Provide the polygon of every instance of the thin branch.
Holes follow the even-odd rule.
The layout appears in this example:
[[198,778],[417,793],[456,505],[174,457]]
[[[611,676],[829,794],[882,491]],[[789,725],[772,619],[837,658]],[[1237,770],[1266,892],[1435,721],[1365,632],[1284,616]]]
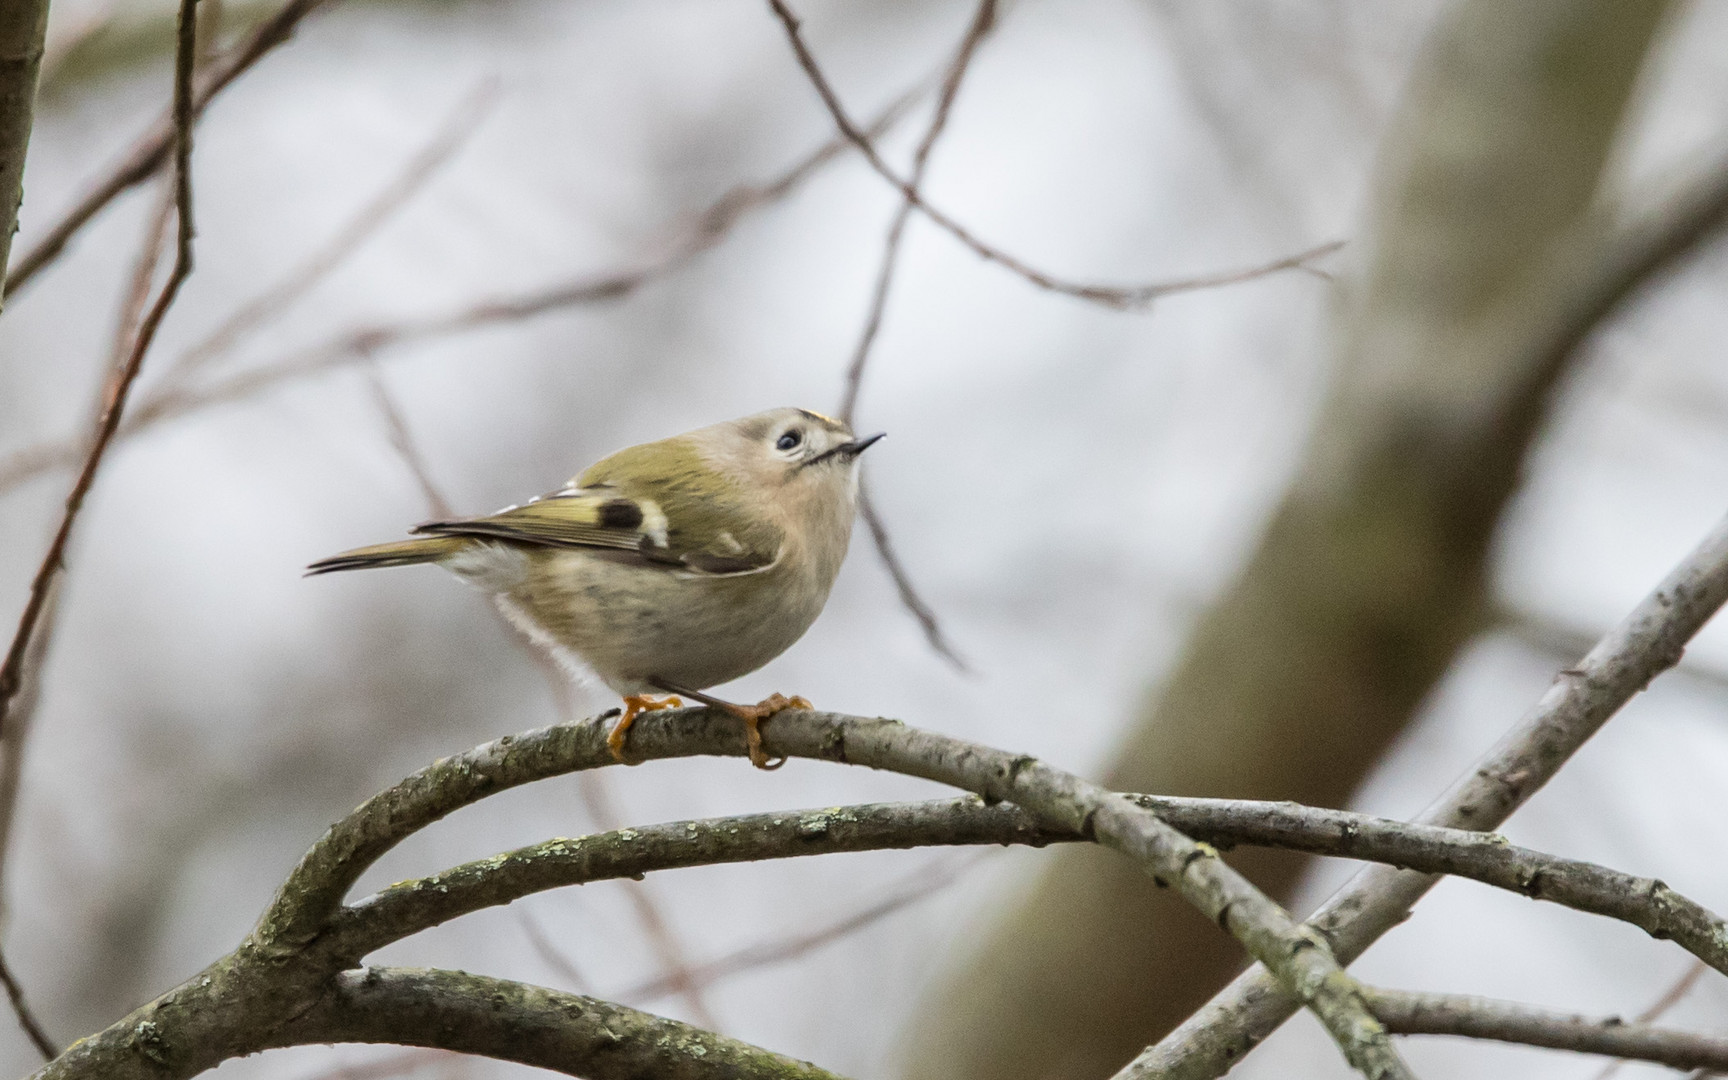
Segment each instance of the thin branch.
[[[850,148],[848,140],[837,136],[770,181],[736,186],[676,230],[670,240],[656,245],[657,251],[622,268],[573,279],[514,296],[483,300],[453,314],[383,323],[348,331],[325,343],[197,387],[168,387],[147,395],[128,416],[117,437],[127,438],[160,422],[206,408],[237,401],[285,382],[368,361],[385,349],[533,317],[554,311],[622,298],[676,270],[721,242],[748,214],[777,203]],[[0,494],[52,469],[75,466],[81,459],[83,441],[76,438],[39,442],[0,459]],[[890,103],[876,118],[870,129],[875,136],[886,132],[901,120],[928,88],[922,82]]]
[[442,520],[457,517],[449,499],[433,478],[423,452],[414,438],[403,414],[376,363],[366,366],[368,382],[376,405],[385,422],[389,441],[420,489],[433,518]]
[[408,159],[398,173],[313,253],[282,280],[235,311],[200,342],[181,354],[168,369],[167,377],[177,384],[260,328],[272,322],[347,259],[397,213],[469,142],[497,101],[500,86],[495,78],[486,78],[455,104],[428,142]]
[[1728,1038],[1660,1028],[1641,1022],[1628,1023],[1617,1017],[1595,1018],[1540,1009],[1520,1004],[1468,996],[1395,991],[1373,988],[1366,991],[1374,1013],[1389,1030],[1398,1034],[1453,1035],[1653,1062],[1679,1069],[1728,1070]]
[[1071,282],[1040,271],[997,247],[987,244],[944,212],[928,203],[911,182],[900,177],[881,157],[870,138],[850,118],[804,40],[799,20],[782,0],[769,0],[770,7],[783,26],[799,63],[839,130],[856,146],[872,169],[899,191],[905,200],[983,259],[998,264],[1040,288],[1119,309],[1142,308],[1162,296],[1238,283],[1282,271],[1305,268],[1308,263],[1339,250],[1343,242],[1335,241],[1255,267],[1146,284],[1122,286]]
[[[978,863],[976,859],[965,862],[941,865],[890,891],[886,897],[821,927],[787,938],[779,938],[754,944],[689,969],[689,977],[695,986],[706,987],[748,972],[796,960],[865,929],[929,898],[953,884]],[[626,1003],[640,1004],[675,993],[679,988],[663,976],[637,984],[607,997]]]
[[[646,882],[632,882],[625,889],[625,895],[640,928],[663,973],[661,977],[683,1001],[699,1025],[715,1031],[718,1026],[699,987],[691,975],[692,969],[685,946],[662,911],[651,889]],[[603,773],[585,772],[579,778],[578,790],[591,819],[603,829],[616,830],[623,824],[611,799],[611,794]],[[549,678],[567,678],[549,663]]]
[[[6,722],[0,732],[0,826],[0,903],[4,902],[5,869],[10,852],[11,831],[21,787],[24,752],[41,693],[43,672],[59,619],[63,574],[54,574],[46,584],[47,593],[19,668],[19,689],[8,708],[0,703],[0,715]],[[175,212],[176,191],[168,184],[148,222],[117,319],[108,368],[110,382],[124,371],[149,299],[169,221]],[[0,976],[15,1014],[34,1045],[47,1061],[58,1053],[28,1005],[25,992],[0,955]],[[106,387],[95,405],[92,427],[98,426],[110,392]]]
[[[1571,622],[1553,614],[1503,603],[1496,605],[1491,615],[1493,628],[1516,638],[1526,645],[1560,660],[1569,660],[1587,652],[1599,637],[1599,632]],[[1712,692],[1728,692],[1728,672],[1714,665],[1707,659],[1688,655],[1674,670],[1675,674],[1701,682]]]
[[[1724,519],[1633,611],[1573,667],[1563,670],[1550,688],[1501,745],[1489,753],[1452,792],[1420,818],[1423,823],[1480,830],[1494,829],[1542,787],[1599,728],[1656,676],[1678,663],[1686,644],[1728,599],[1728,519]],[[1137,1057],[1114,1080],[1216,1077],[1260,1042],[1294,1012],[1295,1004],[1264,972],[1250,969],[1169,1035]],[[1439,879],[1430,875],[1373,867],[1360,872],[1308,921],[1327,940],[1343,963],[1350,963],[1376,939],[1402,921],[1408,911]]]
[[[884,316],[888,297],[897,267],[904,232],[913,208],[912,201],[902,198],[887,233],[877,278],[863,329],[846,372],[844,392],[837,416],[848,425],[852,425],[865,368]],[[931,153],[945,129],[962,81],[979,46],[996,23],[996,0],[981,0],[944,79],[930,123],[914,152],[908,187],[918,190],[923,181]]]
[[[1679,979],[1664,992],[1656,1001],[1637,1016],[1637,1023],[1648,1024],[1657,1021],[1686,997],[1710,967],[1701,960],[1696,960]],[[1619,1072],[1627,1059],[1623,1058],[1605,1066],[1593,1080],[1608,1080]]]
[[[380,948],[456,918],[548,890],[604,880],[626,880],[656,871],[832,853],[986,844],[1039,845],[1081,839],[1076,833],[1045,829],[1017,806],[985,806],[973,797],[917,803],[880,804],[765,813],[634,827],[579,838],[558,838],[447,869],[435,875],[400,882],[344,908],[328,921],[321,943],[342,965],[352,966]],[[621,995],[627,998],[659,992],[672,982],[663,976]],[[687,746],[706,741],[704,732],[686,723],[674,738]],[[560,770],[571,761],[553,751]],[[597,759],[574,767],[605,767]],[[538,732],[522,736],[517,742],[536,739]],[[530,754],[547,750],[530,744]]]
[[[870,354],[881,327],[905,231],[914,204],[910,200],[902,199],[888,230],[878,274],[863,328],[846,372],[839,417],[850,426],[854,422],[857,400]],[[930,647],[962,673],[969,670],[967,664],[948,643],[932,608],[919,594],[894,549],[888,530],[867,489],[861,482],[858,506],[877,551],[894,582],[901,603],[918,621]],[[910,184],[915,190],[923,181],[929,158],[946,125],[959,88],[981,42],[995,24],[996,0],[981,0],[944,78],[932,118],[914,153]]]
[[[76,233],[118,195],[149,178],[172,158],[184,125],[178,99],[170,115],[162,119],[134,143],[122,160],[49,230],[46,235],[8,270],[3,293],[7,299],[59,254]],[[196,118],[214,97],[277,45],[289,40],[300,20],[319,8],[327,0],[290,0],[274,15],[259,25],[245,41],[214,63],[198,83],[190,100],[192,117]]]
[[285,1046],[316,1042],[373,1042],[430,1046],[538,1066],[592,1080],[720,1080],[723,1076],[759,1080],[840,1080],[826,1070],[722,1036],[605,1001],[462,972],[396,968],[370,968],[338,975],[328,993],[311,1008],[275,1031],[268,1045]]
[[568,982],[573,991],[586,994],[590,987],[586,977],[566,953],[553,942],[542,925],[526,907],[518,911],[519,920],[530,943],[542,960]]
[[44,1061],[49,1061],[56,1057],[60,1051],[52,1039],[48,1036],[26,1001],[23,991],[3,956],[0,956],[0,983],[3,987],[21,1027],[33,1045],[42,1056]]
[[861,475],[858,502],[859,514],[869,530],[876,550],[895,585],[901,603],[919,623],[929,646],[958,670],[968,673],[971,669],[965,660],[948,641],[934,612],[917,591],[899,558],[891,537],[876,507],[866,479]]
[[175,70],[173,155],[175,203],[178,220],[175,263],[167,281],[140,327],[130,355],[110,382],[103,409],[82,468],[66,500],[60,524],[31,583],[29,597],[0,670],[0,732],[4,731],[9,710],[21,684],[24,662],[56,577],[60,574],[73,525],[121,420],[126,401],[155,333],[193,267],[192,241],[194,232],[190,164],[194,115],[192,104],[192,76],[196,53],[195,0],[181,0]]
[[[161,258],[164,240],[176,212],[176,191],[171,179],[163,186],[153,212],[149,215],[131,276],[118,313],[110,350],[108,371],[123,370],[135,344],[138,330],[145,315]],[[96,414],[100,415],[101,401]]]

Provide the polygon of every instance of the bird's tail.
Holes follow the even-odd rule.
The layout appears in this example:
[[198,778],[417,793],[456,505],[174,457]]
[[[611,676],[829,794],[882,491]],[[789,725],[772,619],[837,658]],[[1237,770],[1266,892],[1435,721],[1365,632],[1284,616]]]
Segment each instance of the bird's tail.
[[462,536],[432,536],[358,548],[313,563],[306,569],[307,576],[345,570],[408,565],[437,561],[460,551],[472,542],[470,538]]

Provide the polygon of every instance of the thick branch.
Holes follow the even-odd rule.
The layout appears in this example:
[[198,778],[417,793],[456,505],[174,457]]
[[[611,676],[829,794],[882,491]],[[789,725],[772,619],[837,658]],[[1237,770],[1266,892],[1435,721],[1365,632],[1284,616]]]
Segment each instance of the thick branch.
[[342,973],[314,1008],[279,1028],[269,1045],[288,1046],[322,1042],[373,1042],[432,1047],[528,1064],[591,1080],[838,1080],[837,1075],[812,1065],[688,1025],[604,1001],[510,981],[452,971],[370,967]]
[[[1407,1074],[1324,944],[1298,931],[1291,917],[1220,860],[1213,848],[1190,841],[1150,811],[1034,759],[943,737],[895,722],[816,713],[784,713],[771,725],[773,753],[868,765],[962,787],[989,799],[1011,801],[1030,811],[1045,827],[1091,835],[1131,856],[1238,939],[1251,954],[1281,973],[1281,981],[1320,1017],[1353,1064],[1371,1077]],[[506,738],[437,763],[369,801],[324,836],[293,871],[255,933],[264,948],[297,948],[314,939],[337,911],[343,897],[369,865],[414,831],[487,794],[559,772],[598,765],[609,759],[602,723],[547,727],[518,738]],[[673,733],[663,723],[638,728],[631,751],[640,758],[738,752],[740,727],[734,718],[698,712],[684,715]]]
[[24,167],[33,124],[37,82],[42,58],[49,7],[48,0],[16,0],[0,6],[0,268],[6,265],[22,199]]
[[1617,1017],[1594,1018],[1545,1010],[1520,1004],[1466,996],[1369,989],[1365,990],[1373,1011],[1389,1030],[1399,1034],[1450,1035],[1514,1043],[1660,1063],[1678,1069],[1702,1069],[1728,1071],[1728,1038],[1667,1029],[1643,1023],[1629,1023]]
[[[1031,815],[1011,803],[988,805],[971,796],[956,799],[779,812],[628,828],[585,837],[554,839],[397,884],[340,911],[320,938],[320,946],[346,964],[356,964],[373,950],[454,918],[546,890],[669,869],[841,852],[975,844],[1043,845],[1083,839],[1078,833],[1043,829]],[[1284,803],[1123,795],[1188,835],[1221,848],[1249,844],[1369,861],[1459,877],[1636,925],[1660,940],[1670,938],[1717,970],[1728,975],[1728,928],[1721,918],[1658,881],[1511,845],[1500,836]],[[674,722],[668,713],[642,723]],[[778,724],[798,723],[789,715]]]
[[[495,741],[430,766],[368,802],[330,830],[303,859],[247,944],[179,988],[76,1046],[41,1073],[42,1077],[188,1077],[231,1056],[312,1038],[371,1038],[362,1029],[318,1030],[294,1022],[356,988],[355,976],[337,976],[375,949],[454,917],[555,887],[676,867],[859,850],[942,844],[1010,843],[1039,845],[1091,835],[1143,859],[1226,928],[1260,952],[1277,952],[1283,940],[1278,913],[1260,923],[1259,898],[1243,895],[1211,848],[1142,822],[1161,819],[1213,842],[1270,844],[1459,873],[1505,887],[1559,901],[1656,926],[1687,902],[1667,894],[1639,900],[1625,875],[1505,845],[1499,837],[1283,804],[1110,795],[1034,761],[911,729],[892,721],[789,710],[766,723],[764,733],[770,753],[867,765],[967,786],[995,803],[968,798],[765,814],[628,829],[577,839],[556,839],[403,883],[344,908],[340,897],[372,860],[441,816],[507,788],[581,769],[616,764],[606,743],[609,716],[562,724]],[[741,725],[730,715],[671,709],[642,718],[631,733],[631,752],[638,759],[745,754]],[[1325,961],[1324,945],[1298,947],[1291,982],[1320,975],[1336,991],[1363,1001],[1353,984],[1298,958],[1310,952]],[[1167,834],[1188,847],[1174,861],[1161,852]],[[495,1044],[427,1043],[494,1054]],[[541,992],[501,983],[507,1001]],[[421,1002],[417,1016],[442,1015],[443,1004]],[[1707,924],[1721,922],[1691,905]]]
[[459,916],[551,889],[675,868],[843,852],[973,844],[1022,844],[1035,846],[1081,839],[1076,833],[1045,830],[1020,808],[1008,804],[984,805],[973,797],[920,803],[868,805],[761,814],[629,828],[586,837],[554,839],[394,885],[341,911],[319,944],[345,963],[357,963],[373,950]]
[[[1494,829],[1539,789],[1603,724],[1657,675],[1678,663],[1686,644],[1728,599],[1728,519],[1722,520],[1675,570],[1575,667],[1565,671],[1501,745],[1485,757],[1450,795],[1422,818],[1423,823],[1482,830]],[[1157,1045],[1151,1047],[1118,1075],[1120,1079],[1216,1077],[1290,1016],[1297,1006],[1262,972],[1249,970]],[[1357,875],[1309,920],[1347,964],[1403,919],[1408,909],[1438,881],[1434,876],[1370,867]]]

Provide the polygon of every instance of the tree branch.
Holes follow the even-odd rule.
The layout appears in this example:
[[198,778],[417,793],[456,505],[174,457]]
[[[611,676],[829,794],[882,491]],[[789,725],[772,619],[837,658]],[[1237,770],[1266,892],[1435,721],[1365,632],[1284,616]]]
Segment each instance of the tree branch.
[[1595,1018],[1540,1009],[1520,1004],[1468,996],[1409,992],[1369,988],[1365,991],[1374,1014],[1394,1033],[1462,1036],[1659,1063],[1678,1069],[1728,1070],[1728,1038],[1666,1029],[1613,1017]]
[[[71,238],[115,197],[149,177],[171,160],[181,127],[180,107],[177,102],[172,112],[135,141],[123,159],[47,232],[7,273],[3,293],[7,299],[61,253]],[[191,101],[191,116],[196,119],[211,100],[273,48],[289,39],[300,20],[322,6],[325,0],[289,0],[277,13],[259,25],[247,39],[226,56],[217,60],[195,89]]]
[[430,139],[405,162],[397,174],[283,279],[239,307],[215,329],[177,357],[165,375],[173,382],[156,388],[155,396],[184,386],[185,380],[211,361],[229,351],[248,334],[276,319],[366,242],[469,142],[498,99],[498,82],[488,77],[463,96],[439,125]]
[[[1488,754],[1449,795],[1420,819],[1422,823],[1481,830],[1494,829],[1545,784],[1598,729],[1656,676],[1678,663],[1686,644],[1728,599],[1728,519],[1724,519],[1640,604],[1574,667],[1560,672],[1554,684],[1500,746]],[[1117,1075],[1116,1080],[1217,1077],[1292,1014],[1297,1005],[1264,972],[1250,969],[1164,1039],[1148,1049]],[[1360,872],[1308,921],[1330,942],[1343,963],[1348,963],[1405,918],[1408,909],[1438,881],[1434,876],[1375,867]]]
[[[1666,925],[1634,910],[1671,912],[1680,898],[1646,889],[1640,902],[1614,893],[1638,893],[1624,874],[1509,846],[1496,836],[1279,803],[1127,796],[1103,792],[1037,761],[923,732],[886,720],[788,710],[764,725],[770,753],[879,767],[974,789],[975,796],[926,802],[780,812],[634,828],[575,839],[555,839],[395,885],[346,907],[341,897],[368,865],[397,843],[454,810],[523,783],[616,763],[606,743],[609,716],[560,724],[501,739],[434,763],[370,800],[329,830],[302,860],[242,948],[104,1032],[82,1041],[38,1075],[45,1077],[185,1077],[231,1056],[323,1036],[292,1019],[329,1006],[332,980],[372,951],[453,918],[557,887],[680,867],[840,852],[936,845],[1047,843],[1091,838],[1128,850],[1253,949],[1277,952],[1279,915],[1260,922],[1259,900],[1234,883],[1212,847],[1182,838],[1171,826],[1218,844],[1266,844],[1458,874],[1528,894],[1537,880],[1541,897],[1650,925]],[[632,755],[639,760],[705,755],[744,756],[743,729],[735,717],[702,709],[679,709],[644,716],[631,732]],[[1289,956],[1292,982],[1320,974],[1334,989],[1357,996],[1352,984],[1298,958],[1326,952],[1318,937]],[[542,992],[513,984],[499,984],[508,999]],[[1180,837],[1175,859],[1158,853],[1166,835]],[[558,1068],[591,1067],[570,1059]]]
[[[623,267],[571,279],[521,294],[479,301],[456,313],[372,325],[345,332],[324,343],[199,386],[167,385],[146,396],[129,414],[117,437],[128,438],[158,423],[205,408],[240,400],[279,384],[369,360],[387,348],[537,316],[556,310],[620,299],[675,270],[721,242],[741,219],[790,195],[821,168],[843,154],[851,145],[844,137],[835,137],[771,180],[736,186],[696,215],[657,251]],[[42,441],[0,458],[0,494],[52,469],[77,465],[84,445],[79,438]],[[874,119],[869,130],[877,136],[891,129],[927,90],[926,80],[895,99]],[[196,347],[172,366],[193,363]],[[293,276],[270,291],[273,296],[290,287]]]
[[48,0],[15,0],[0,7],[0,267],[6,267],[22,197],[24,168],[33,125],[38,78],[42,62],[49,7]]
[[[339,911],[322,932],[320,943],[346,964],[356,964],[372,951],[455,918],[547,890],[677,868],[842,852],[985,844],[1041,846],[1084,839],[1079,833],[1044,828],[1029,813],[1010,803],[987,805],[971,798],[791,811],[633,827],[575,839],[558,838],[458,866],[432,876],[401,882]],[[1658,940],[1671,939],[1715,969],[1728,975],[1728,927],[1722,918],[1658,881],[1509,844],[1502,836],[1278,802],[1123,795],[1182,832],[1221,849],[1245,844],[1360,860],[1458,877],[1638,926]],[[557,757],[553,774],[610,764],[604,760]],[[670,712],[652,722],[674,722]]]
[[[888,296],[897,267],[904,232],[914,206],[912,200],[903,198],[897,208],[888,230],[867,316],[846,372],[842,399],[837,414],[842,421],[852,426],[865,368],[884,316]],[[960,86],[980,44],[994,26],[996,18],[996,0],[981,0],[944,79],[930,123],[914,151],[908,187],[916,191],[923,181],[931,153],[944,131]]]
[[592,1080],[840,1080],[827,1070],[698,1028],[597,999],[461,972],[422,969],[368,968],[339,974],[332,989],[311,1010],[283,1025],[269,1045],[286,1046],[320,1042],[375,1042],[433,1047],[532,1065]]
[[66,500],[60,524],[31,583],[28,599],[4,660],[0,662],[0,733],[3,733],[10,707],[19,690],[31,641],[63,564],[71,531],[119,424],[128,396],[156,332],[193,266],[192,240],[194,232],[190,167],[193,121],[192,78],[196,55],[196,0],[181,0],[175,68],[173,127],[174,190],[178,221],[175,262],[166,283],[140,326],[128,360],[114,374],[84,464]]
[[948,640],[935,613],[917,591],[898,555],[888,530],[877,509],[866,478],[861,475],[858,502],[859,514],[869,531],[876,550],[893,582],[902,605],[918,622],[928,644],[934,651],[961,672],[969,672],[971,668],[957,650]]
[[50,1038],[29,1006],[22,989],[4,958],[0,955],[0,984],[4,989],[11,1007],[28,1039],[46,1061],[52,1060],[60,1051],[54,1041]]
[[[1353,1065],[1371,1077],[1408,1075],[1323,942],[1300,932],[1290,916],[1222,862],[1213,848],[1193,842],[1142,807],[1039,761],[913,729],[896,722],[787,711],[775,725],[771,746],[777,755],[824,758],[889,770],[961,787],[987,798],[1014,802],[1036,816],[1044,827],[1090,835],[1132,857],[1238,939],[1252,955],[1280,973],[1281,981],[1320,1017]],[[602,723],[544,728],[519,738],[508,738],[432,765],[366,803],[325,835],[295,868],[260,922],[256,936],[265,949],[299,948],[319,937],[338,912],[343,897],[364,870],[407,836],[456,809],[486,795],[549,775],[610,761]],[[633,733],[632,752],[637,758],[739,752],[741,727],[735,717],[686,712],[682,738],[665,739],[663,723]]]
[[1254,267],[1139,285],[1120,286],[1071,282],[1038,270],[1014,256],[983,241],[944,212],[928,203],[913,183],[900,177],[881,157],[868,137],[850,118],[802,37],[800,21],[782,0],[769,0],[770,7],[782,24],[799,63],[841,133],[856,146],[872,169],[900,192],[904,200],[983,259],[1003,267],[1042,289],[1120,309],[1141,308],[1163,296],[1241,282],[1287,270],[1305,268],[1307,264],[1339,249],[1343,242],[1334,241]]

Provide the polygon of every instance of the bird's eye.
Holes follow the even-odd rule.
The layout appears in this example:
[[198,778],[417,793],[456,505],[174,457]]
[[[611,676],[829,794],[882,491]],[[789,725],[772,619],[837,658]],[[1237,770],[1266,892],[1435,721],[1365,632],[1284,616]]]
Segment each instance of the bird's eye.
[[798,430],[788,430],[779,437],[775,445],[779,451],[789,451],[797,447],[803,438]]

